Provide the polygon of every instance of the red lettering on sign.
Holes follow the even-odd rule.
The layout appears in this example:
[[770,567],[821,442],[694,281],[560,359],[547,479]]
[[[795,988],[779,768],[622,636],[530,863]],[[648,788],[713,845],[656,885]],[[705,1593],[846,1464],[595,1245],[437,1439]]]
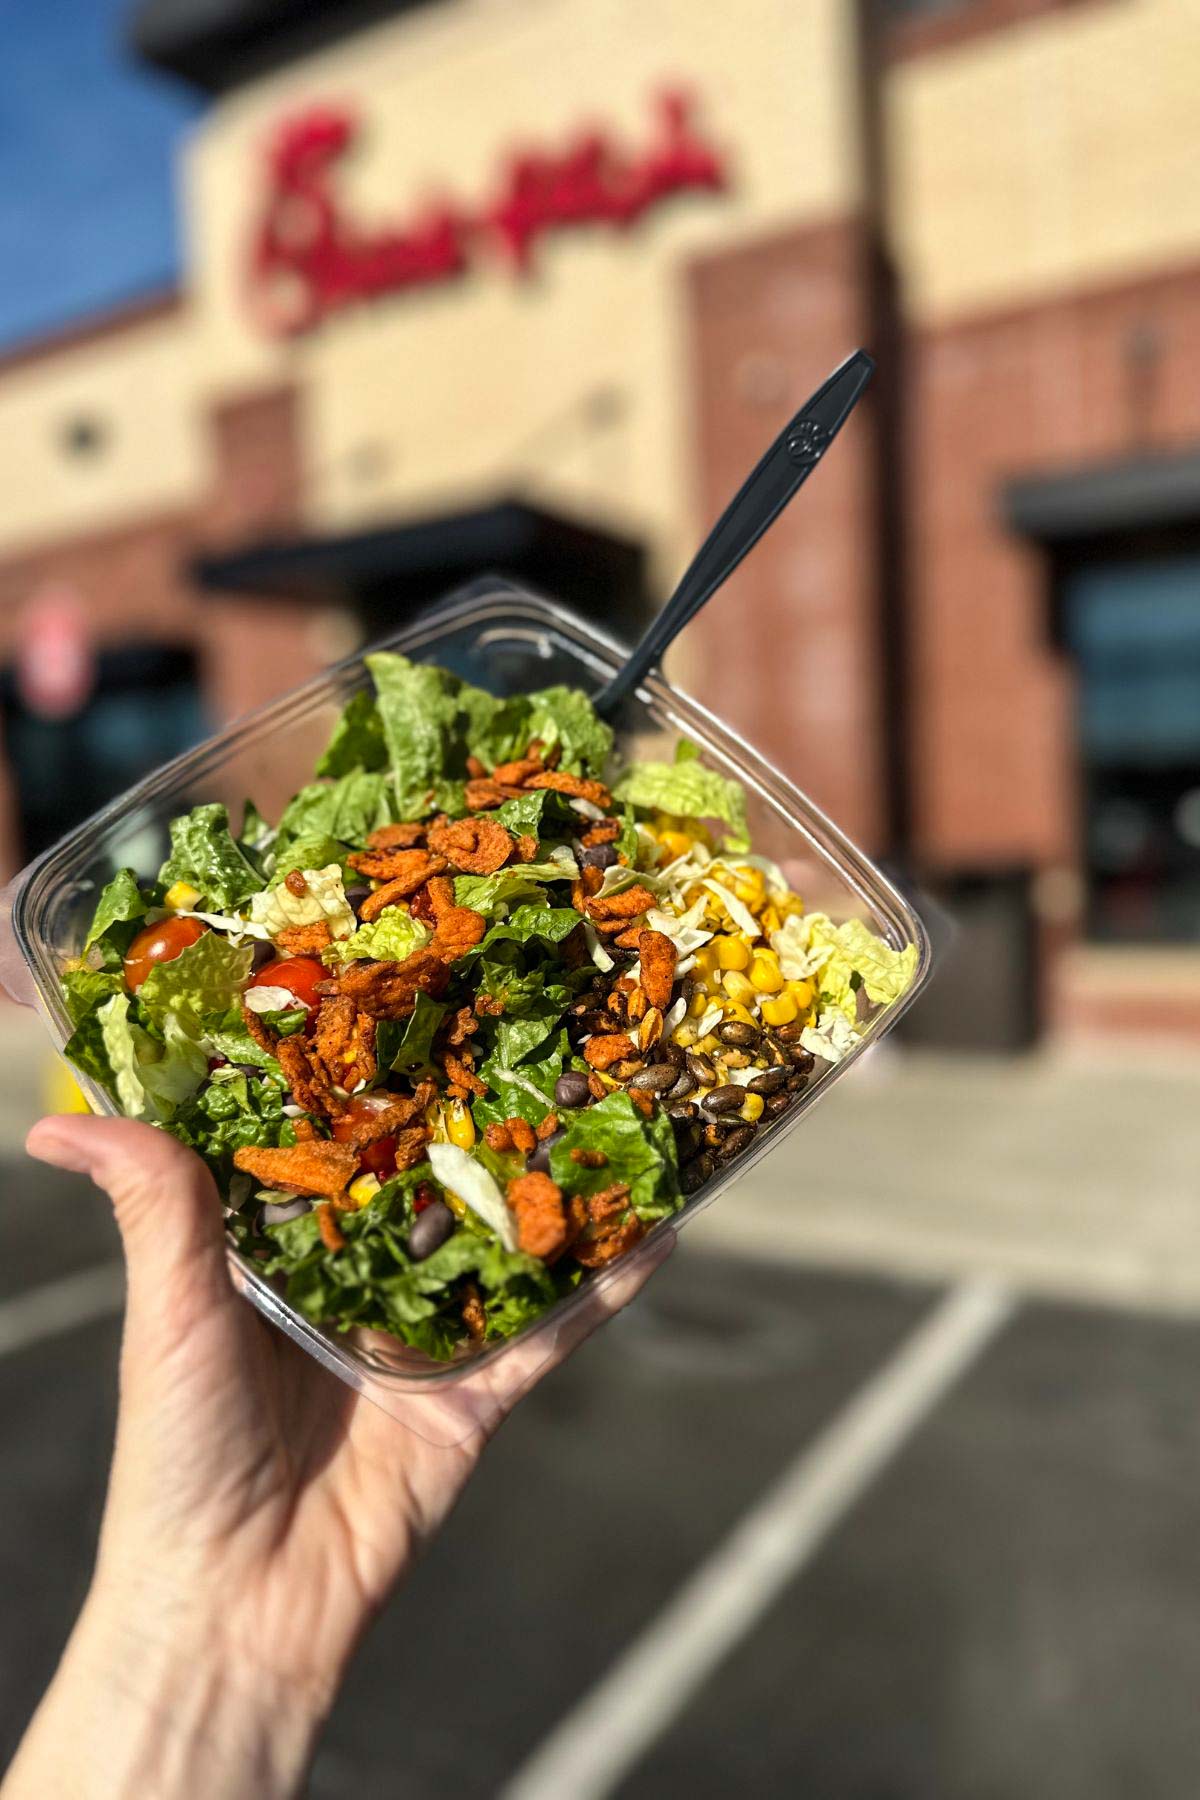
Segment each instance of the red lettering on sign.
[[460,276],[494,248],[521,275],[532,271],[537,241],[555,231],[592,224],[627,229],[668,197],[689,190],[721,191],[728,181],[724,160],[694,127],[689,97],[671,92],[658,101],[657,133],[639,154],[624,153],[603,131],[589,132],[561,153],[524,152],[511,161],[496,199],[474,212],[445,201],[429,207],[401,229],[365,231],[342,213],[334,187],[334,167],[353,145],[357,127],[348,113],[316,108],[283,124],[268,152],[269,191],[254,237],[251,260],[251,300],[256,317],[271,332],[290,334],[311,329],[332,312],[377,295],[445,282]]

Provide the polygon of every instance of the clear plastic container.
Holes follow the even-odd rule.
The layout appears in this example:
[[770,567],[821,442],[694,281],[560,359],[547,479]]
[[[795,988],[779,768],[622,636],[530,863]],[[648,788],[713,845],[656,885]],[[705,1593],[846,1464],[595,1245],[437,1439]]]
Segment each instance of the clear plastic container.
[[[527,1385],[550,1357],[608,1312],[668,1250],[673,1235],[789,1140],[805,1114],[874,1042],[892,1028],[929,976],[931,947],[921,921],[894,886],[809,800],[712,715],[655,673],[625,704],[618,731],[618,751],[669,759],[680,734],[693,740],[707,764],[739,779],[747,790],[752,846],[782,864],[809,907],[840,920],[857,915],[894,948],[917,945],[916,975],[904,998],[875,1015],[860,1044],[694,1195],[674,1218],[661,1222],[631,1254],[597,1273],[519,1335],[444,1365],[381,1334],[358,1337],[316,1327],[292,1310],[253,1266],[230,1249],[236,1283],[256,1307],[322,1364],[431,1442],[451,1444],[494,1422],[506,1402]],[[79,953],[99,888],[122,865],[150,878],[166,853],[168,820],[199,801],[224,801],[235,821],[247,796],[273,818],[310,772],[349,694],[370,682],[360,654],[239,722],[157,771],[62,840],[20,874],[0,898],[0,979],[15,1000],[36,1007],[60,1050],[72,1030],[57,981],[65,960]],[[502,696],[562,681],[595,693],[625,660],[621,645],[562,606],[498,579],[484,579],[461,591],[372,648],[400,650],[412,658],[437,663]],[[114,1115],[118,1109],[104,1090],[81,1075],[80,1082],[94,1111]]]

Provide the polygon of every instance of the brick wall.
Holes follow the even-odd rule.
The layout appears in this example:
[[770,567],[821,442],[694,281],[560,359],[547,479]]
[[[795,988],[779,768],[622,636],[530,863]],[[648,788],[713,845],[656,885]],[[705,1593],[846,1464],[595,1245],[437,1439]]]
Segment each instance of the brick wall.
[[[870,846],[881,830],[879,709],[873,554],[867,524],[871,507],[869,402],[864,402],[818,471],[720,594],[688,630],[696,696],[727,720],[818,802],[855,839]],[[862,236],[855,221],[840,221],[783,234],[704,259],[690,270],[688,293],[692,334],[694,427],[699,493],[698,517],[707,529],[793,411],[862,337]]]

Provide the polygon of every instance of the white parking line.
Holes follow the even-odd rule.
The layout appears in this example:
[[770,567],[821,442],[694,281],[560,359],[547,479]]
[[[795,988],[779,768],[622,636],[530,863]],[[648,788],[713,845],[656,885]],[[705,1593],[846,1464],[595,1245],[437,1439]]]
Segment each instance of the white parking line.
[[799,1456],[584,1700],[572,1710],[501,1790],[501,1800],[602,1800],[665,1730],[731,1650],[814,1555],[828,1535],[1012,1315],[1016,1298],[994,1283],[978,1279],[953,1288],[899,1350]]
[[0,1357],[21,1351],[48,1337],[121,1311],[124,1299],[125,1285],[123,1263],[114,1260],[57,1280],[0,1303]]

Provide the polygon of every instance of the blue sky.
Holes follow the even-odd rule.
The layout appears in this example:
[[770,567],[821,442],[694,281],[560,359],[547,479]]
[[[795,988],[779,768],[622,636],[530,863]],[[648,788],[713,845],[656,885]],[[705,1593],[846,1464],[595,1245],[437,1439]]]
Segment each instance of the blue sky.
[[181,86],[143,71],[123,50],[122,27],[133,0],[12,0],[0,9],[4,42],[0,62],[0,347],[37,337],[82,316],[168,284],[178,271],[181,252],[174,199],[172,147],[200,106],[199,98]]

